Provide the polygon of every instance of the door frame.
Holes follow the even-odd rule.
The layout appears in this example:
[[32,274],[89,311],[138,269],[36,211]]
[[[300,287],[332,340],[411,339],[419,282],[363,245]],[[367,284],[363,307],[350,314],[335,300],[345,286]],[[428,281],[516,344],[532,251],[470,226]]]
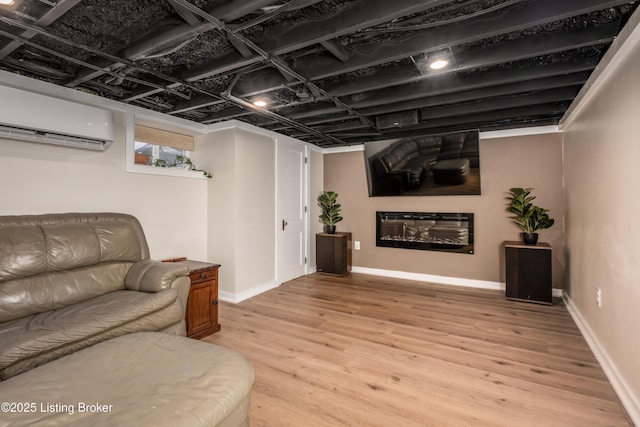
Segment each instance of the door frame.
[[304,157],[305,161],[303,165],[303,185],[301,186],[303,193],[301,199],[303,206],[303,245],[304,257],[306,261],[304,265],[304,275],[309,274],[309,257],[310,253],[309,222],[310,213],[309,200],[310,187],[309,176],[309,149],[308,144],[285,136],[279,136],[275,138],[276,142],[276,201],[275,205],[276,221],[275,227],[276,233],[275,262],[276,280],[276,286],[280,286],[284,282],[291,279],[283,279],[280,267],[281,252],[281,242],[282,236],[280,232],[282,217],[280,200],[282,193],[282,188],[281,175],[279,170],[280,156],[282,144],[291,144],[299,146]]

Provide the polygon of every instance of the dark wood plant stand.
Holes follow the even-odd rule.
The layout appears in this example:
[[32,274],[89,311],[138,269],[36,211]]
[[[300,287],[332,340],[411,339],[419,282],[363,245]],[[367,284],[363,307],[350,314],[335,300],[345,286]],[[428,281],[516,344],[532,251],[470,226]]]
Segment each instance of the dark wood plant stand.
[[352,238],[350,232],[336,232],[335,234],[321,233],[316,234],[316,245],[317,271],[324,273],[338,275],[347,275],[351,270],[352,263],[351,248],[351,242]]
[[547,304],[552,304],[552,253],[551,246],[546,243],[539,243],[535,245],[523,244],[519,242],[508,241],[504,242],[506,273],[506,299]]

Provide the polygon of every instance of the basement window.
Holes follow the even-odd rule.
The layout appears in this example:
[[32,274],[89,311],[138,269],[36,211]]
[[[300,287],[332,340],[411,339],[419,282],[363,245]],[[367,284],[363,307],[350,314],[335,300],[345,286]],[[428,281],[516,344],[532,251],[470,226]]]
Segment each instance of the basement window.
[[191,154],[194,149],[194,140],[193,136],[140,125],[136,125],[132,140],[133,144],[128,143],[128,152],[127,171],[151,174],[190,177],[209,178],[212,176],[207,172],[196,168],[191,159]]
[[143,126],[135,125],[135,164],[145,165],[159,167],[178,167],[184,164],[184,159],[189,158],[194,146],[193,137],[176,133]]

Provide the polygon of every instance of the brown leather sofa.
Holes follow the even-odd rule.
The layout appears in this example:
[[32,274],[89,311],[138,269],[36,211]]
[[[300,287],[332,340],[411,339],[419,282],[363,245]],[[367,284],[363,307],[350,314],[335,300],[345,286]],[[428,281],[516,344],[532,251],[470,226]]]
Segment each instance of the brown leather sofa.
[[133,216],[111,213],[92,214],[60,214],[0,217],[0,401],[4,402],[1,426],[134,425],[138,426],[231,427],[249,426],[250,391],[254,381],[254,369],[248,360],[233,350],[186,337],[184,314],[190,286],[187,264],[150,261],[146,239],[139,223]]
[[150,260],[148,246],[140,223],[133,216],[113,213],[74,213],[64,214],[13,216],[0,216],[0,380],[6,379],[58,358],[94,344],[119,336],[135,332],[160,331],[178,335],[186,335],[184,310],[189,290],[188,266],[177,263],[166,263]]

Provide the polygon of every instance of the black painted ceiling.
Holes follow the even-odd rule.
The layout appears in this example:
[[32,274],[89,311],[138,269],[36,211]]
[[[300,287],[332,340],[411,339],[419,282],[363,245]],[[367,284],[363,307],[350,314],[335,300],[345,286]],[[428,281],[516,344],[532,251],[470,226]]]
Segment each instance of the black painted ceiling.
[[[202,123],[214,123],[234,118],[325,147],[411,135],[470,129],[490,130],[557,123],[636,7],[640,0],[324,0],[165,0],[14,0],[14,5],[0,6],[0,68],[5,70]],[[426,65],[433,57],[446,56],[450,64],[437,72]],[[251,102],[263,97],[269,104],[262,109]]]

